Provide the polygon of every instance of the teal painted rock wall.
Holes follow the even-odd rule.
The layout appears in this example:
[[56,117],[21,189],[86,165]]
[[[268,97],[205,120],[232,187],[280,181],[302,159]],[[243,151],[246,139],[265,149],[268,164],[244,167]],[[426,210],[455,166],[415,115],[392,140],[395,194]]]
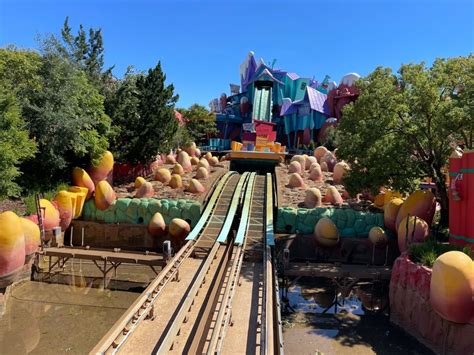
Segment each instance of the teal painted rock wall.
[[82,216],[84,220],[91,221],[100,221],[108,223],[119,223],[142,224],[147,225],[152,217],[156,212],[160,212],[168,225],[173,218],[179,218],[190,221],[191,228],[195,226],[201,215],[201,204],[197,201],[181,199],[177,200],[146,198],[120,198],[104,212],[96,208],[93,199],[88,200],[84,205]]
[[312,234],[316,223],[323,217],[328,217],[334,222],[338,229],[341,237],[367,237],[369,232],[372,227],[377,226],[384,228],[383,213],[377,213],[357,211],[351,209],[329,208],[318,208],[310,209],[302,208],[282,207],[278,209],[276,224],[275,228],[277,233],[295,233]]

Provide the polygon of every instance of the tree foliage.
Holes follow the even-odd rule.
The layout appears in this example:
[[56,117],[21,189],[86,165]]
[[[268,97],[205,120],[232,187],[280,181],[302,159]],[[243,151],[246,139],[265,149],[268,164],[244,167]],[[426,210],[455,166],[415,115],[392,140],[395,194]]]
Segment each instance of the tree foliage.
[[370,188],[374,193],[383,186],[406,192],[414,189],[418,181],[425,177],[431,178],[436,185],[436,193],[442,209],[440,224],[447,225],[448,217],[448,199],[445,174],[446,163],[455,145],[461,142],[468,147],[472,147],[473,127],[472,83],[474,76],[474,58],[471,56],[447,59],[437,59],[429,69],[423,63],[402,65],[396,76],[390,69],[380,67],[357,83],[360,95],[356,102],[345,107],[341,121],[338,127],[338,157],[347,160],[351,165],[351,170],[344,183],[352,194]]
[[[44,179],[48,180],[59,175],[82,161],[97,160],[108,146],[107,136],[110,128],[110,119],[104,112],[103,97],[94,86],[90,84],[85,73],[73,66],[61,57],[53,54],[43,56],[43,64],[40,70],[43,90],[36,92],[30,92],[30,104],[24,108],[25,115],[31,135],[36,138],[39,150],[36,159],[25,166],[25,170],[29,171],[38,180]],[[41,176],[36,172],[41,168]]]
[[104,51],[102,34],[102,30],[90,28],[87,33],[82,24],[79,25],[77,35],[73,35],[71,27],[69,25],[69,18],[66,17],[61,33],[62,42],[58,40],[55,42],[59,51],[85,71],[90,81],[97,87],[102,88],[104,79],[111,75],[112,68],[107,69],[104,73]]
[[161,68],[161,63],[146,73],[134,73],[130,67],[114,95],[108,104],[113,121],[113,128],[115,136],[112,146],[119,160],[134,163],[138,162],[145,163],[154,159],[158,153],[172,148],[178,129],[178,122],[175,117],[174,110],[174,105],[178,98],[174,93],[174,87],[165,83],[166,77]]
[[15,180],[21,173],[18,167],[22,161],[33,156],[36,149],[35,142],[29,138],[27,130],[20,114],[20,106],[17,99],[11,91],[7,91],[3,86],[0,86],[0,180],[0,198],[16,195],[20,192],[20,188]]
[[141,117],[139,110],[140,98],[140,93],[137,87],[137,79],[144,74],[140,73],[135,73],[132,67],[128,67],[123,80],[121,80],[115,92],[106,101],[106,108],[112,120],[112,128],[113,134],[111,140],[111,149],[114,153],[116,160],[121,161],[129,161],[136,146],[140,144],[140,135],[137,131]]
[[188,134],[188,139],[197,143],[203,143],[210,137],[216,134],[217,132],[216,124],[215,119],[215,115],[208,111],[204,106],[198,104],[194,104],[187,109],[181,109],[179,110],[187,120],[186,126],[186,130]]
[[49,186],[52,180],[60,178],[73,165],[86,161],[97,159],[108,146],[107,137],[111,120],[104,113],[103,98],[98,91],[89,81],[85,72],[54,51],[46,49],[42,55],[29,51],[17,50],[13,48],[0,50],[0,77],[7,91],[19,97],[20,111],[28,129],[30,137],[35,140],[38,150],[36,155],[23,162],[21,169],[24,173],[20,181],[27,187]]

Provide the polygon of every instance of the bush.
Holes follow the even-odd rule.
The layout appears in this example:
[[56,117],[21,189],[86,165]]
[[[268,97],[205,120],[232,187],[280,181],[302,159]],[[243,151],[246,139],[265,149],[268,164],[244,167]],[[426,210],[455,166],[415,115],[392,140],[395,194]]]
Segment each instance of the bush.
[[464,247],[451,244],[443,243],[439,243],[432,239],[429,239],[427,242],[419,244],[414,244],[410,245],[408,253],[411,260],[416,263],[419,263],[432,269],[432,267],[436,259],[441,255],[447,252],[452,251],[460,251],[466,254],[471,257],[471,252],[470,247],[466,246]]
[[[26,215],[36,214],[36,208],[35,195],[39,193],[38,191],[32,191],[34,192],[29,192],[26,196],[22,197],[22,200],[26,207],[26,212],[25,210]],[[61,183],[52,189],[43,193],[42,194],[42,198],[44,198],[51,201],[56,195],[59,191],[63,190],[67,190],[69,187],[69,185],[65,183]]]
[[0,87],[0,198],[18,195],[21,190],[15,180],[19,177],[21,173],[18,166],[24,160],[33,156],[35,152],[36,148],[35,142],[28,137],[28,132],[25,128],[25,124],[20,115],[20,109],[16,98],[12,93],[8,93],[3,87]]

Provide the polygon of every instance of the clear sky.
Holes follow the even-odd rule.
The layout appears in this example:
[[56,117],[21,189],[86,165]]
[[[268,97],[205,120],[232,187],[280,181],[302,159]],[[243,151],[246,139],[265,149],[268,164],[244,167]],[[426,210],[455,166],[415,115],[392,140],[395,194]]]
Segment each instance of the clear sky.
[[383,0],[361,1],[272,1],[224,0],[218,1],[88,0],[10,1],[0,0],[0,46],[14,44],[20,47],[38,48],[35,39],[36,34],[54,33],[58,34],[66,16],[70,16],[70,24],[76,31],[80,22],[86,27],[103,28],[106,65],[115,65],[114,75],[121,77],[129,64],[140,70],[148,69],[161,60],[168,81],[173,83],[180,97],[179,106],[187,106],[195,102],[207,105],[210,100],[229,90],[229,83],[239,83],[239,66],[250,50],[254,51],[257,58],[262,57],[267,61],[277,60],[275,67],[320,80],[328,73],[337,83],[345,73],[354,72],[365,75],[380,65],[398,68],[401,63],[425,61],[431,63],[434,58],[464,55],[474,52],[474,0],[387,1]]

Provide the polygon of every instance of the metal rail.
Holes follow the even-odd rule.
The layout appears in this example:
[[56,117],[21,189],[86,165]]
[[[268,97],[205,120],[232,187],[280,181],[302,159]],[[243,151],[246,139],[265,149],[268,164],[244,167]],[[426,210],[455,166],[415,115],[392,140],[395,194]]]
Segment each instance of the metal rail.
[[[242,245],[237,241],[238,237],[236,237],[235,245],[236,243],[233,261],[227,277],[227,283],[222,297],[222,301],[216,317],[214,328],[207,349],[207,354],[219,354],[222,346],[227,324],[229,324],[231,315],[231,305],[237,286],[244,255]],[[245,193],[242,216],[238,227],[237,236],[242,235],[242,241],[243,239],[243,234],[247,228],[251,200],[255,178],[255,174],[252,174],[248,181]]]
[[271,247],[275,245],[274,239],[273,218],[274,199],[273,188],[272,175],[268,173],[266,179],[266,231],[265,235],[266,245],[265,249],[266,251],[266,257],[269,262],[269,266],[271,269],[267,281],[270,282],[273,290],[272,301],[271,305],[273,310],[272,324],[267,324],[267,329],[272,326],[273,332],[273,352],[271,353],[282,355],[284,354],[283,345],[283,337],[281,315],[281,307],[279,293],[278,281],[275,266],[273,260],[273,255]]
[[[166,354],[173,348],[173,344],[183,324],[200,288],[204,282],[204,280],[209,271],[212,264],[217,257],[217,254],[220,247],[220,241],[226,240],[231,228],[232,224],[239,201],[242,187],[247,178],[248,173],[244,173],[240,178],[238,183],[234,191],[234,197],[231,204],[228,209],[224,223],[218,237],[213,241],[213,245],[203,265],[200,269],[191,286],[186,293],[179,309],[163,339],[158,346],[157,354]],[[232,244],[228,244],[220,258],[218,267],[215,274],[211,276],[213,279],[221,275],[222,276],[223,268],[227,266],[229,257],[232,248]],[[207,322],[207,317],[202,316],[196,321],[200,326],[203,322]],[[193,342],[190,347],[195,349],[202,346]],[[202,326],[198,331],[203,332]],[[213,300],[207,300],[208,303]],[[220,284],[220,280],[216,281]]]
[[169,281],[178,276],[179,268],[185,259],[191,255],[194,249],[195,244],[195,240],[200,234],[206,224],[211,218],[222,191],[236,172],[229,172],[221,178],[221,180],[212,195],[200,219],[195,227],[188,236],[188,241],[172,259],[154,280],[149,285],[145,290],[119,319],[92,350],[90,353],[95,354],[116,353],[139,324],[152,310],[153,305],[157,298]]

